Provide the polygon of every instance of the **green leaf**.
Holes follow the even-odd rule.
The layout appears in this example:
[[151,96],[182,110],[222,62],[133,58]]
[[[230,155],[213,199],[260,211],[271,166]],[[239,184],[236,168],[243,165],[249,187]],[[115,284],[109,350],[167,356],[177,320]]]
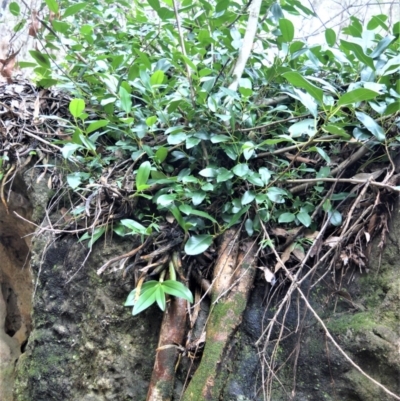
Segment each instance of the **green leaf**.
[[217,3],[215,7],[215,12],[218,13],[225,11],[228,7],[230,3],[230,0],[217,0]]
[[87,135],[88,134],[99,129],[104,127],[108,125],[109,121],[110,120],[100,120],[90,123],[86,130]]
[[293,24],[290,20],[283,18],[279,20],[279,27],[282,34],[282,38],[284,42],[288,43],[293,41],[294,37],[294,26]]
[[121,224],[131,230],[131,233],[128,234],[138,234],[145,235],[147,234],[146,227],[145,227],[139,223],[131,219],[121,219],[120,222]]
[[379,95],[379,93],[368,89],[361,88],[357,88],[347,93],[340,97],[339,101],[337,103],[338,106],[342,106],[350,104],[356,103],[373,99]]
[[146,122],[146,125],[150,127],[154,125],[157,121],[158,120],[157,116],[151,116],[147,118],[145,122]]
[[163,283],[160,283],[162,284],[158,286],[156,292],[155,291],[156,296],[155,298],[157,303],[159,307],[162,311],[165,311],[166,305],[166,297],[163,288]]
[[[330,164],[330,158],[327,152],[323,149],[319,147],[315,147],[315,149],[328,164]],[[314,147],[313,147],[309,150],[314,150]]]
[[58,4],[56,0],[45,0],[46,3],[50,11],[51,11],[56,14],[58,13],[59,9]]
[[50,60],[48,55],[35,50],[30,50],[29,52],[32,57],[40,66],[44,68],[49,69],[51,68]]
[[[20,8],[19,4],[15,2],[11,2],[9,5],[9,9],[12,15],[17,16],[20,14]],[[2,3],[5,4],[7,3]]]
[[281,223],[290,223],[294,221],[296,217],[293,213],[287,212],[286,213],[282,213],[279,217],[278,222]]
[[371,58],[375,59],[379,57],[389,46],[392,42],[396,39],[395,36],[390,35],[385,37],[380,41],[379,42],[374,50],[370,55]]
[[267,195],[270,200],[275,203],[285,203],[285,197],[287,197],[287,195],[286,191],[280,188],[276,187],[270,187],[267,192]]
[[249,173],[250,170],[247,164],[238,164],[234,166],[232,170],[234,174],[240,177],[244,177],[245,175]]
[[185,233],[187,232],[187,228],[186,223],[178,208],[174,205],[172,206],[171,206],[169,210],[173,215],[180,226],[184,231]]
[[386,138],[385,133],[381,126],[376,123],[371,117],[361,112],[355,112],[356,116],[359,121],[375,136],[377,140],[381,142],[385,141]]
[[254,232],[253,221],[250,219],[246,219],[245,223],[245,227],[246,231],[249,236],[252,236]]
[[224,182],[230,180],[235,175],[230,171],[223,167],[222,167],[218,169],[217,174],[217,183]]
[[130,93],[123,87],[121,85],[119,88],[119,94],[122,108],[126,114],[130,113],[130,112],[132,108],[132,102]]
[[206,212],[194,209],[189,205],[185,204],[184,204],[179,207],[179,208],[182,212],[188,215],[196,215],[207,219],[211,221],[216,224],[217,224],[217,222],[212,216],[207,213]]
[[296,215],[296,216],[299,221],[306,227],[309,227],[311,224],[311,218],[308,213],[304,212],[301,212]]
[[372,17],[370,21],[368,22],[367,27],[368,30],[374,30],[379,26],[383,28],[383,29],[387,31],[388,30],[388,26],[385,23],[386,19],[387,21],[388,16],[383,14],[379,14],[381,15],[376,15]]
[[83,112],[85,108],[85,103],[83,99],[72,99],[69,105],[69,110],[70,112],[73,117],[78,118]]
[[359,61],[368,66],[373,70],[375,70],[373,59],[365,54],[362,48],[359,44],[343,40],[341,40],[341,47],[354,53],[354,54]]
[[67,182],[69,185],[73,190],[77,189],[80,185],[82,181],[82,178],[80,174],[78,173],[72,173],[67,175]]
[[386,116],[389,115],[394,114],[399,111],[400,111],[400,100],[396,100],[396,101],[392,103],[387,106],[384,113],[382,113]]
[[78,3],[72,5],[66,9],[63,15],[63,19],[64,19],[77,13],[85,8],[88,3]]
[[192,293],[183,283],[173,280],[167,280],[162,283],[162,285],[163,291],[168,294],[177,297],[185,299],[191,303],[193,303],[193,297]]
[[165,147],[159,147],[156,152],[154,157],[155,161],[159,163],[163,163],[167,157],[168,155],[168,149]]
[[332,225],[336,226],[340,226],[342,223],[342,217],[341,213],[335,210],[336,211],[330,212],[328,214],[330,217],[330,221]]
[[141,293],[133,309],[132,314],[132,315],[136,315],[146,309],[150,306],[155,302],[156,302],[156,298],[158,290],[160,283],[156,281],[154,282],[157,283],[152,286],[152,287],[145,291]]
[[216,143],[225,142],[231,140],[231,138],[229,136],[220,134],[222,135],[212,135],[210,139],[212,143]]
[[327,28],[325,32],[325,39],[327,44],[332,47],[335,43],[336,41],[336,34],[334,30],[330,28]]
[[267,185],[268,184],[272,174],[271,173],[266,167],[261,167],[259,170],[260,177],[264,184],[265,185]]
[[186,254],[191,255],[197,255],[202,253],[211,245],[213,241],[213,237],[210,235],[204,234],[202,235],[196,235],[189,238],[185,245],[185,250]]
[[322,89],[319,88],[311,83],[299,73],[294,71],[292,72],[287,72],[281,75],[290,82],[293,86],[298,87],[303,89],[319,102],[323,104],[323,93]]
[[176,199],[176,195],[174,194],[163,194],[157,198],[157,204],[161,205],[159,206],[167,207],[171,205],[175,200]]
[[205,168],[199,172],[199,176],[200,175],[207,178],[213,178],[217,176],[218,174],[216,169],[212,168]]
[[146,161],[141,164],[137,172],[136,179],[136,189],[139,191],[143,190],[146,185],[149,178],[151,169],[151,165],[149,161]]
[[148,0],[148,4],[155,10],[157,11],[161,8],[159,0]]
[[298,122],[290,126],[288,130],[292,138],[297,138],[306,135],[310,137],[313,137],[316,133],[317,132],[316,125],[316,120],[312,119],[305,119],[303,120]]
[[105,233],[106,229],[105,225],[104,227],[96,227],[94,231],[92,232],[87,232],[79,239],[79,243],[80,242],[84,240],[89,239],[91,240],[88,242],[88,248],[92,248],[93,244]]
[[79,134],[79,138],[81,142],[84,146],[85,148],[89,150],[93,153],[96,153],[96,145],[88,138],[82,134]]
[[227,228],[229,228],[236,224],[239,221],[240,217],[248,211],[250,207],[250,205],[246,205],[233,215],[228,224]]
[[154,72],[150,79],[150,82],[152,86],[160,85],[163,83],[165,75],[163,71],[162,70],[158,70]]
[[325,132],[328,132],[332,134],[337,135],[346,139],[350,139],[351,137],[343,128],[333,124],[326,124],[328,125],[323,125],[322,128]]
[[252,202],[255,198],[255,193],[252,191],[244,191],[246,192],[242,195],[241,202],[241,203],[243,206],[248,204]]
[[61,152],[63,156],[65,159],[69,159],[75,152],[77,150],[82,148],[83,147],[79,144],[71,143],[67,143],[61,150]]

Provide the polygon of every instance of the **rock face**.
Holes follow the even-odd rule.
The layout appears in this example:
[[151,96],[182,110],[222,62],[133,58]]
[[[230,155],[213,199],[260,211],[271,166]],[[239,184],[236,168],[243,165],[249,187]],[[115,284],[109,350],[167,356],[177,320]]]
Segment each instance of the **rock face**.
[[42,238],[34,244],[32,266],[37,275],[39,282],[34,301],[34,329],[30,337],[27,351],[20,360],[18,366],[18,382],[15,390],[16,400],[25,401],[69,400],[73,401],[140,400],[145,398],[149,378],[151,374],[161,315],[156,309],[149,310],[142,316],[133,319],[129,310],[122,305],[132,285],[130,279],[122,279],[121,274],[106,276],[100,279],[94,272],[104,261],[118,253],[127,252],[130,244],[113,240],[112,244],[103,244],[95,248],[87,264],[82,268],[82,263],[89,249],[71,237],[51,243],[42,261],[42,252],[48,239]]
[[[33,240],[29,268],[27,256],[31,243],[24,236],[33,230],[14,215],[1,211],[1,246],[0,250],[2,295],[0,299],[0,399],[7,401],[104,401],[145,400],[152,369],[162,316],[156,306],[133,318],[129,309],[122,306],[133,285],[131,271],[118,270],[97,276],[96,269],[114,256],[133,249],[133,243],[113,237],[96,243],[89,257],[87,245],[78,242],[75,236],[65,236],[57,239],[48,231]],[[270,347],[263,353],[262,333],[285,289],[265,307],[270,291],[260,274],[257,278],[241,327],[232,340],[229,361],[223,368],[230,372],[220,398],[226,401],[270,400],[388,401],[394,399],[359,373],[326,338],[324,331],[309,312],[304,319],[304,303],[294,294],[287,312],[283,340],[275,350],[276,359],[274,365],[279,380],[269,385],[262,375],[267,379],[270,360]],[[399,322],[400,286],[399,264],[400,256],[400,216],[397,208],[393,215],[387,245],[381,258],[377,250],[371,255],[368,273],[349,269],[342,281],[343,293],[334,292],[330,273],[309,294],[310,302],[343,349],[365,372],[396,394],[400,394]],[[45,196],[40,202],[35,195],[44,193],[44,189],[29,192],[22,180],[14,195],[22,196],[24,201],[15,201],[14,206],[26,219],[40,215],[39,204],[45,204]],[[174,400],[178,400],[187,373],[183,367],[192,365],[187,357],[182,357]],[[272,333],[272,346],[278,335],[278,331]],[[258,347],[254,344],[261,338]],[[14,376],[16,380],[12,391]]]

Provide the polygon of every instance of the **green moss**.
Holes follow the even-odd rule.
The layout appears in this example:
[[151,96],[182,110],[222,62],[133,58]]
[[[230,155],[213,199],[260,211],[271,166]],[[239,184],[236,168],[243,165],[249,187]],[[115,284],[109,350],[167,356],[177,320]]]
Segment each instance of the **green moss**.
[[377,326],[376,320],[376,316],[369,312],[361,312],[351,315],[343,315],[339,317],[332,318],[327,324],[328,329],[333,333],[338,334],[344,334],[350,329],[356,333],[366,330],[370,330]]

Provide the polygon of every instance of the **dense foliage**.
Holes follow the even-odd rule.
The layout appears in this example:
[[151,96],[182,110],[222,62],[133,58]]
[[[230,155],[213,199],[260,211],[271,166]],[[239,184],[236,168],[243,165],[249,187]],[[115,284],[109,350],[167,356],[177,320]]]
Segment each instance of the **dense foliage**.
[[[315,233],[325,215],[334,227],[343,224],[342,202],[351,195],[349,185],[332,185],[336,177],[354,178],[354,184],[376,179],[370,164],[378,162],[390,163],[399,143],[397,114],[400,108],[400,90],[396,78],[400,67],[399,48],[400,22],[388,28],[385,15],[376,15],[364,26],[355,16],[340,35],[330,28],[325,31],[325,43],[311,46],[298,39],[290,15],[313,16],[313,12],[296,0],[262,2],[256,39],[237,91],[231,88],[233,70],[241,49],[246,28],[248,3],[240,0],[185,0],[180,3],[170,0],[129,1],[93,0],[85,2],[45,0],[40,11],[16,27],[16,31],[31,23],[31,33],[37,39],[37,49],[31,51],[34,62],[19,62],[20,67],[33,67],[37,84],[46,87],[57,85],[74,96],[70,104],[71,122],[67,122],[68,140],[58,140],[67,163],[66,181],[71,189],[86,199],[86,205],[78,202],[69,213],[77,218],[87,213],[94,192],[107,188],[115,194],[108,197],[109,210],[118,210],[113,224],[107,224],[110,220],[97,218],[82,239],[90,239],[89,247],[111,228],[119,235],[141,235],[143,239],[166,224],[176,224],[183,235],[186,255],[197,255],[207,250],[216,237],[232,226],[242,224],[248,236],[259,235],[261,246],[274,246],[263,233],[263,225],[305,226]],[[343,162],[361,148],[367,149],[355,168],[344,174]],[[15,2],[9,6],[15,15],[23,14]],[[299,241],[297,246],[304,250],[307,243]],[[394,170],[390,174],[381,182],[386,185]]]

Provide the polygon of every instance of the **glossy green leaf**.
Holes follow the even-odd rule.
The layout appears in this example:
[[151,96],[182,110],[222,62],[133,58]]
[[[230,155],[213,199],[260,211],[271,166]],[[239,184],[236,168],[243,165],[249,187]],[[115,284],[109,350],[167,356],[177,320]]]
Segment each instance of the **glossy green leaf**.
[[379,93],[368,89],[360,88],[358,88],[353,90],[342,95],[337,103],[338,106],[342,106],[350,104],[356,103],[373,99],[379,95]]
[[56,14],[58,13],[59,9],[58,4],[56,0],[45,0],[46,3],[50,11],[51,11]]
[[362,48],[359,44],[351,42],[345,40],[341,40],[340,42],[342,47],[347,50],[353,52],[357,59],[364,64],[368,66],[372,69],[375,70],[373,59],[365,54]]
[[51,67],[49,56],[46,54],[44,54],[36,50],[30,50],[29,52],[33,59],[42,67],[48,69],[52,68]]
[[288,43],[293,41],[294,37],[294,26],[292,22],[288,19],[283,18],[279,19],[279,27],[282,34],[282,37],[283,41]]
[[165,147],[159,147],[156,152],[154,157],[156,162],[161,163],[163,163],[167,157],[168,155],[168,149]]
[[294,221],[296,217],[293,213],[287,212],[285,213],[283,213],[279,216],[278,221],[280,223],[290,223]]
[[337,135],[346,139],[350,139],[351,137],[343,128],[337,125],[330,123],[327,124],[322,126],[322,130],[329,133],[334,134],[332,135]]
[[[10,3],[9,6],[10,13],[15,16],[19,16],[20,12],[20,8],[19,4],[13,1],[13,2]],[[6,4],[5,2],[4,4]]]
[[130,93],[128,93],[128,92],[124,87],[120,86],[119,90],[119,94],[122,108],[126,114],[130,113],[130,112],[132,108],[132,102]]
[[152,116],[148,117],[145,121],[147,126],[150,127],[157,123],[158,119],[157,116]]
[[399,111],[400,111],[400,100],[396,100],[396,101],[388,105],[385,110],[384,115],[389,115],[394,114]]
[[213,178],[217,176],[218,174],[217,170],[213,168],[205,168],[199,172],[199,176],[200,175],[207,178]]
[[166,297],[164,292],[163,283],[160,283],[162,284],[158,286],[155,293],[155,299],[157,304],[162,311],[165,311],[166,305]]
[[280,188],[276,187],[270,187],[267,192],[267,195],[270,200],[275,203],[285,203],[285,197],[287,197],[287,195],[286,191]]
[[244,177],[250,170],[247,164],[238,164],[233,167],[232,172],[236,175],[240,177]]
[[246,205],[233,215],[228,224],[227,228],[229,228],[233,226],[239,222],[240,217],[246,213],[250,209],[250,205]]
[[157,284],[150,288],[146,291],[142,292],[141,293],[132,311],[132,315],[136,315],[146,309],[154,303],[156,302],[156,299],[160,283],[156,282]]
[[186,234],[187,230],[186,223],[179,209],[174,205],[172,206],[169,209],[173,215],[180,226],[184,231]]
[[88,248],[92,248],[93,244],[105,233],[106,229],[106,227],[104,226],[102,227],[96,227],[94,231],[92,232],[87,232],[79,239],[79,243],[80,242],[84,240],[89,239],[88,246]]
[[245,191],[241,199],[241,203],[243,206],[248,204],[252,202],[255,198],[255,194],[254,191]]
[[187,242],[186,243],[184,248],[187,255],[197,255],[203,253],[211,245],[213,241],[213,237],[210,235],[204,234],[202,235],[197,235],[191,236]]
[[296,215],[297,218],[300,222],[302,224],[306,227],[308,227],[310,226],[312,221],[311,218],[308,213],[304,212],[301,212]]
[[182,212],[188,215],[194,215],[205,218],[211,221],[216,224],[217,224],[217,222],[211,215],[206,212],[194,209],[189,205],[185,204],[183,206],[182,204],[179,208]]
[[335,210],[336,211],[330,212],[329,211],[330,220],[331,224],[335,226],[340,226],[342,223],[342,216],[340,212]]
[[371,18],[367,25],[367,29],[369,30],[373,30],[379,27],[379,26],[385,30],[387,31],[388,30],[388,26],[385,23],[388,17],[389,16],[382,14],[378,14],[380,15],[376,15]]
[[308,93],[315,99],[322,104],[323,100],[323,93],[322,89],[319,88],[311,83],[299,73],[294,71],[291,72],[287,72],[283,74],[282,74],[284,78],[288,80],[293,86],[304,89]]
[[253,221],[250,219],[246,219],[245,224],[245,228],[248,235],[251,236],[253,235],[254,231]]
[[217,143],[229,141],[231,138],[229,136],[220,134],[222,135],[212,135],[210,139],[212,143]]
[[73,117],[78,118],[83,112],[85,108],[85,103],[83,99],[72,99],[69,105],[69,110],[70,112]]
[[70,6],[66,9],[63,15],[63,18],[66,18],[70,16],[74,15],[85,8],[86,7],[88,3],[78,3]]
[[86,133],[88,134],[95,131],[108,125],[109,121],[107,120],[98,120],[89,124],[89,125],[86,129]]
[[288,130],[292,138],[297,138],[306,135],[310,137],[313,137],[316,133],[317,132],[316,125],[316,121],[313,119],[304,119],[290,126]]
[[375,136],[377,140],[381,142],[385,141],[386,138],[385,133],[381,126],[375,122],[376,121],[366,114],[361,112],[355,112],[356,116],[359,121]]
[[159,196],[157,199],[157,204],[158,204],[164,207],[167,207],[173,204],[176,198],[176,195],[174,194],[166,194]]
[[147,184],[150,174],[151,169],[151,165],[149,161],[146,161],[141,164],[137,172],[136,179],[136,189],[140,191],[141,190],[143,190],[143,186]]
[[162,283],[162,285],[163,291],[168,294],[177,297],[185,299],[191,303],[193,303],[193,297],[192,293],[183,283],[173,280],[167,280]]
[[334,30],[330,28],[329,28],[325,30],[325,39],[327,44],[332,47],[333,46],[335,45],[336,41],[336,34]]
[[96,151],[96,146],[89,138],[82,134],[79,134],[79,138],[82,144],[86,149],[91,151],[93,153],[97,152]]
[[221,167],[221,168],[217,170],[217,181],[218,183],[223,182],[230,180],[234,176],[233,172],[230,171],[223,167]]
[[156,70],[152,75],[150,79],[150,82],[152,86],[160,85],[163,83],[165,75],[163,71],[161,70]]
[[390,45],[396,38],[395,37],[395,36],[390,35],[383,38],[383,39],[379,41],[376,47],[372,53],[370,55],[371,58],[375,59],[379,57]]
[[147,234],[146,227],[145,227],[141,224],[131,219],[121,219],[120,222],[121,224],[130,230],[132,234]]

